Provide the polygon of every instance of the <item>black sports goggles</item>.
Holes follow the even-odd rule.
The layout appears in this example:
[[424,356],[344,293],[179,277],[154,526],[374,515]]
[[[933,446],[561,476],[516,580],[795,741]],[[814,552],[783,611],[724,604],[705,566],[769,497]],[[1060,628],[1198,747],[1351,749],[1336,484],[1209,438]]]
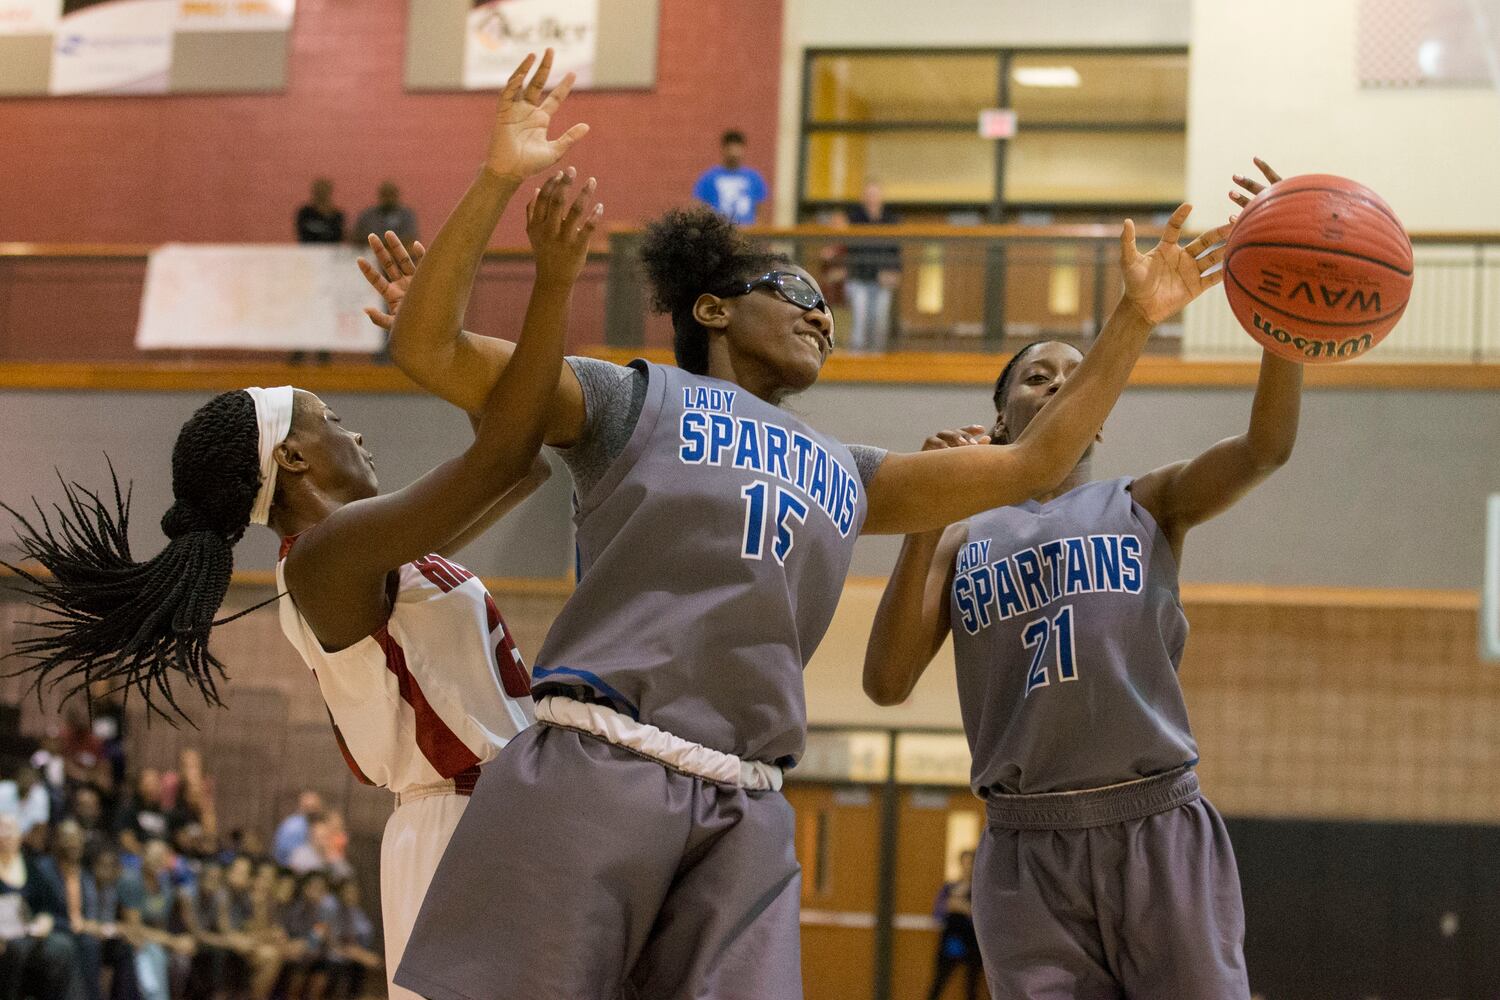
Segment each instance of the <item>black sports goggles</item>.
[[796,273],[773,270],[722,293],[721,297],[735,297],[748,294],[759,288],[771,288],[781,299],[806,311],[817,309],[826,313],[830,312],[827,302],[809,281]]

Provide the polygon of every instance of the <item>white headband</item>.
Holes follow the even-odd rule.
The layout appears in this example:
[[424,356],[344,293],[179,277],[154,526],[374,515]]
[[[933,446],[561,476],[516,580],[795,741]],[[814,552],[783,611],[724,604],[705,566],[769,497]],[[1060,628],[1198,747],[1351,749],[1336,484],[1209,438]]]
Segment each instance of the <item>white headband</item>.
[[258,429],[258,445],[261,482],[251,514],[251,523],[267,525],[274,495],[278,467],[274,458],[274,449],[288,437],[291,426],[294,402],[294,389],[290,385],[267,389],[255,387],[244,389],[254,400]]

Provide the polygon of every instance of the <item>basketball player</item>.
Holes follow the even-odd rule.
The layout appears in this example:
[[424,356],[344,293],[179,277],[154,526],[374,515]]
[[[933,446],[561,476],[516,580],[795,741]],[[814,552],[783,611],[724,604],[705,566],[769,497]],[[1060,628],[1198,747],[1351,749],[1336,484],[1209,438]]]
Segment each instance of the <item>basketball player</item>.
[[213,701],[221,665],[208,649],[209,635],[230,580],[233,546],[251,523],[268,525],[284,539],[276,582],[293,600],[280,606],[282,630],[312,670],[330,714],[340,750],[359,780],[395,791],[397,805],[382,839],[381,882],[388,971],[396,968],[431,874],[475,784],[479,768],[533,720],[527,672],[494,602],[479,579],[446,558],[512,508],[546,478],[536,462],[552,388],[558,380],[570,296],[599,216],[580,198],[570,208],[554,178],[528,210],[528,232],[536,252],[538,276],[513,360],[480,412],[474,443],[462,454],[396,493],[379,496],[372,457],[327,405],[311,393],[289,387],[225,392],[194,413],[180,433],[173,455],[174,504],[162,522],[170,544],[145,564],[133,562],[126,541],[127,505],[118,499],[114,512],[81,487],[71,487],[59,534],[44,521],[39,532],[23,522],[22,545],[53,577],[27,576],[34,594],[60,618],[51,630],[22,648],[39,659],[39,679],[107,679],[173,701],[168,672],[179,671]]
[[[1265,352],[1247,431],[1197,456],[1135,477],[1093,482],[1087,453],[1060,486],[1022,504],[998,507],[942,530],[908,535],[876,616],[865,659],[865,690],[879,704],[903,701],[951,631],[954,638],[962,715],[973,755],[972,786],[987,805],[988,823],[978,851],[973,906],[987,976],[994,998],[1248,998],[1242,949],[1244,923],[1237,869],[1222,819],[1199,791],[1193,769],[1198,756],[1176,674],[1188,628],[1178,597],[1178,569],[1188,529],[1224,511],[1289,458],[1297,432],[1303,367]],[[996,380],[994,428],[941,432],[926,443],[933,450],[1017,440],[1076,378],[1083,357],[1061,342],[1038,342],[1018,351]],[[1261,184],[1236,177],[1253,195]]]
[[[830,623],[858,533],[924,530],[1049,489],[1073,466],[1116,399],[1152,326],[1213,285],[1223,227],[1182,248],[1175,241],[1189,209],[1180,208],[1154,251],[1140,255],[1127,222],[1119,251],[1128,291],[1070,385],[1012,446],[897,455],[840,444],[777,405],[815,382],[832,346],[833,322],[816,284],[803,268],[753,247],[731,224],[707,210],[671,212],[648,229],[643,256],[658,308],[673,315],[677,367],[637,362],[627,368],[573,357],[563,370],[545,434],[574,474],[581,580],[549,633],[534,673],[538,721],[490,764],[433,880],[396,982],[437,1000],[576,1000],[581,997],[799,998],[798,880],[791,809],[777,792],[806,735],[802,669]],[[472,413],[509,369],[514,345],[461,331],[462,301],[510,181],[487,170],[469,188],[435,246],[418,268],[392,336],[392,358],[419,384]],[[543,102],[532,119],[540,142],[551,119]]]

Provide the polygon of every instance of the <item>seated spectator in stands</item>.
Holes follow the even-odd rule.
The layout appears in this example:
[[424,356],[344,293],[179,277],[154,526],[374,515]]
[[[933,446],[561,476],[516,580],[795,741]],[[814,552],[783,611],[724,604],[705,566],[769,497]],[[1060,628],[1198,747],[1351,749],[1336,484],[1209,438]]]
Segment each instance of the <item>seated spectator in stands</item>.
[[112,848],[106,847],[96,852],[85,887],[84,909],[85,923],[83,932],[99,941],[102,978],[88,985],[97,992],[87,994],[90,999],[108,997],[112,1000],[134,1000],[138,996],[135,984],[133,948],[122,934],[120,924],[122,917],[119,886],[124,873],[118,853]]
[[[250,858],[242,855],[234,859],[226,868],[217,911],[220,922],[218,929],[237,958],[237,962],[231,964],[231,979],[248,989],[249,996],[259,999],[270,996],[282,968],[281,942],[261,932],[273,922],[269,918],[269,908],[256,902],[268,903],[270,896],[270,880],[262,886],[256,880],[256,865]],[[271,864],[268,869],[273,879],[277,869]],[[248,981],[240,982],[236,975],[246,976]]]
[[224,929],[228,923],[225,908],[228,902],[223,869],[215,860],[202,861],[198,872],[196,884],[184,900],[182,910],[185,929],[194,938],[196,949],[192,957],[186,988],[188,996],[197,997],[222,998],[240,990],[248,981],[248,963],[243,961],[235,946],[236,942]]
[[181,912],[181,897],[171,875],[173,859],[165,841],[153,838],[143,846],[140,873],[122,879],[119,889],[122,909],[122,931],[135,948],[135,971],[137,987],[142,1000],[172,1000],[173,993],[180,994],[196,944],[185,928]]
[[124,997],[133,981],[130,946],[119,937],[117,883],[119,876],[118,858],[109,852],[113,867],[96,864],[103,874],[102,880],[85,862],[86,838],[83,827],[69,818],[58,825],[55,832],[52,859],[67,909],[67,921],[75,951],[83,1000],[99,1000],[107,994],[101,992],[102,975],[107,968],[112,986],[112,996]]
[[161,800],[161,776],[157,769],[147,768],[142,770],[133,788],[121,802],[116,811],[114,827],[121,846],[127,853],[138,858],[142,856],[145,843],[151,840],[166,840],[170,832],[166,811]]
[[376,204],[361,212],[351,233],[351,241],[363,248],[367,238],[372,233],[382,237],[388,231],[393,231],[407,248],[419,238],[417,222],[414,212],[400,201],[400,190],[394,182],[387,180],[379,186]]
[[[886,350],[891,336],[894,295],[900,282],[902,261],[900,244],[894,242],[854,243],[848,247],[845,259],[847,274],[844,290],[852,311],[852,327],[848,347],[854,352]],[[885,205],[881,184],[873,180],[865,185],[863,201],[847,211],[847,221],[852,225],[889,225],[899,223],[899,217]]]
[[304,875],[295,899],[283,911],[282,925],[290,941],[302,943],[301,958],[292,964],[291,993],[307,996],[321,996],[325,993],[330,971],[331,934],[339,916],[339,903],[330,888],[327,876],[318,870]]
[[375,942],[373,922],[361,905],[358,883],[353,879],[347,879],[335,890],[340,905],[330,936],[330,966],[328,996],[337,1000],[350,1000],[362,996],[367,974],[381,969],[382,961]]
[[74,990],[77,960],[70,932],[63,890],[51,861],[22,852],[20,822],[14,814],[0,814],[0,998],[68,998]]
[[737,130],[728,130],[721,136],[721,163],[705,171],[695,183],[693,194],[696,199],[707,204],[721,215],[738,225],[751,225],[756,222],[759,206],[768,197],[768,189],[762,176],[752,168],[743,165],[746,143],[743,133]]
[[344,213],[333,204],[333,184],[328,178],[315,178],[311,185],[310,201],[298,210],[295,220],[295,230],[298,243],[341,243],[344,239]]
[[351,876],[353,872],[346,859],[347,837],[341,816],[336,813],[322,813],[312,819],[309,840],[292,853],[288,866],[295,873],[304,874],[316,871],[341,879]]
[[52,811],[52,801],[48,790],[36,768],[28,764],[21,764],[15,768],[11,776],[0,782],[0,813],[12,816],[17,820],[23,838],[35,827],[48,825]]
[[99,851],[112,846],[112,838],[105,828],[103,806],[99,792],[91,786],[84,785],[74,789],[66,814],[78,824],[85,842],[84,857],[93,858]]
[[284,866],[289,863],[293,852],[309,840],[311,817],[323,813],[322,799],[316,791],[304,790],[299,795],[297,810],[281,821],[276,830],[273,842],[273,856],[276,863]]

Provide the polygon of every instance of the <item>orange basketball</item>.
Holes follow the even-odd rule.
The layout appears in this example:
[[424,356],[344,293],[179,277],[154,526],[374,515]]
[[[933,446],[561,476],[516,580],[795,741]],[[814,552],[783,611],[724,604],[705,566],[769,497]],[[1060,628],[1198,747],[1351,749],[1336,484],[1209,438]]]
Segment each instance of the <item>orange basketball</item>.
[[1300,363],[1332,363],[1359,357],[1381,341],[1398,322],[1407,304],[1413,280],[1413,252],[1407,233],[1388,205],[1370,189],[1354,181],[1331,175],[1304,175],[1283,180],[1258,194],[1242,212],[1227,244],[1224,285],[1234,315],[1253,338],[1273,353]]

